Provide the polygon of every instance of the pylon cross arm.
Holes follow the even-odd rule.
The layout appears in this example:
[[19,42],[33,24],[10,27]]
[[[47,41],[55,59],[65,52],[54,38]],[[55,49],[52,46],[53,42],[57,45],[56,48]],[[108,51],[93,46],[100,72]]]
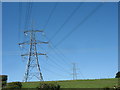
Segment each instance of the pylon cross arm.
[[43,32],[43,30],[28,30],[23,32],[26,33],[31,32],[29,33],[34,32]]
[[33,42],[31,43],[25,42],[21,43],[18,44],[20,45],[25,45],[36,44],[44,44],[42,43],[47,44],[49,43],[47,42]]
[[[31,54],[23,54],[20,56],[29,56]],[[47,54],[41,53],[37,53],[37,55],[46,55]],[[36,55],[36,53],[32,53],[31,56],[32,56]]]

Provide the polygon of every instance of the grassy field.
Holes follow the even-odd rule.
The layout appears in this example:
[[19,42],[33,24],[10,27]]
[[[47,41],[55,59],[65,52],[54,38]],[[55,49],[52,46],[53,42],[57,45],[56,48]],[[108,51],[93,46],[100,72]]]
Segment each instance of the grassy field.
[[[62,88],[104,88],[108,87],[111,88],[115,85],[117,85],[118,81],[118,80],[114,78],[115,79],[96,79],[82,80],[72,80],[58,81],[45,81],[45,83],[58,83],[61,87]],[[23,84],[23,88],[36,88],[38,86],[40,86],[38,85],[42,82],[23,82],[25,83],[21,83]]]

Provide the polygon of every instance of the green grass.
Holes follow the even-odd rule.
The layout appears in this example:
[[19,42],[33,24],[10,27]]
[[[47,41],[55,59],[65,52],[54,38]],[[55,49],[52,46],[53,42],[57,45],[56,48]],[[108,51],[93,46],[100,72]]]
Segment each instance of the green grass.
[[[118,80],[114,78],[115,79],[97,79],[83,80],[72,80],[58,81],[45,81],[44,83],[58,83],[61,87],[62,88],[101,88],[110,87],[110,88],[114,86],[115,85],[117,85],[118,81]],[[42,83],[42,82],[23,82],[22,85],[23,83],[23,88],[37,88],[35,87],[39,86],[40,83]]]

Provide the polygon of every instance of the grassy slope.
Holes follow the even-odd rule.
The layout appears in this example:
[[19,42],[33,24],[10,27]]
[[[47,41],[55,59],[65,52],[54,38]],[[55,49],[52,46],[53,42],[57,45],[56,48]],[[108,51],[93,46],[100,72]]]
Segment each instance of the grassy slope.
[[[112,87],[118,83],[118,80],[116,79],[97,79],[93,80],[74,80],[60,81],[47,81],[44,83],[53,83],[57,82],[61,87],[62,88],[99,88]],[[23,83],[23,88],[37,88],[35,87],[39,86],[40,82],[25,82],[27,83]]]

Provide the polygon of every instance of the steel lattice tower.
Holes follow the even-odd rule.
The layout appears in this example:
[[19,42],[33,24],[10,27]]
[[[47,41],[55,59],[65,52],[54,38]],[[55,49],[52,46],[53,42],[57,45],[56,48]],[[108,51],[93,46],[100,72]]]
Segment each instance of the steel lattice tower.
[[26,42],[20,43],[18,44],[21,45],[29,45],[29,53],[23,54],[20,56],[27,56],[28,57],[28,61],[26,67],[26,71],[24,75],[24,79],[23,82],[28,82],[29,81],[34,77],[39,80],[42,81],[43,81],[43,78],[39,63],[38,56],[39,55],[47,55],[43,53],[39,53],[37,50],[37,44],[42,44],[42,43],[46,44],[49,42],[41,42],[36,40],[36,33],[43,32],[42,30],[27,30],[29,31],[24,31],[24,34],[28,34],[30,38],[30,40]]
[[73,74],[73,80],[77,80],[77,75],[78,73],[76,71],[76,63],[72,63],[73,65],[73,71],[72,76]]

